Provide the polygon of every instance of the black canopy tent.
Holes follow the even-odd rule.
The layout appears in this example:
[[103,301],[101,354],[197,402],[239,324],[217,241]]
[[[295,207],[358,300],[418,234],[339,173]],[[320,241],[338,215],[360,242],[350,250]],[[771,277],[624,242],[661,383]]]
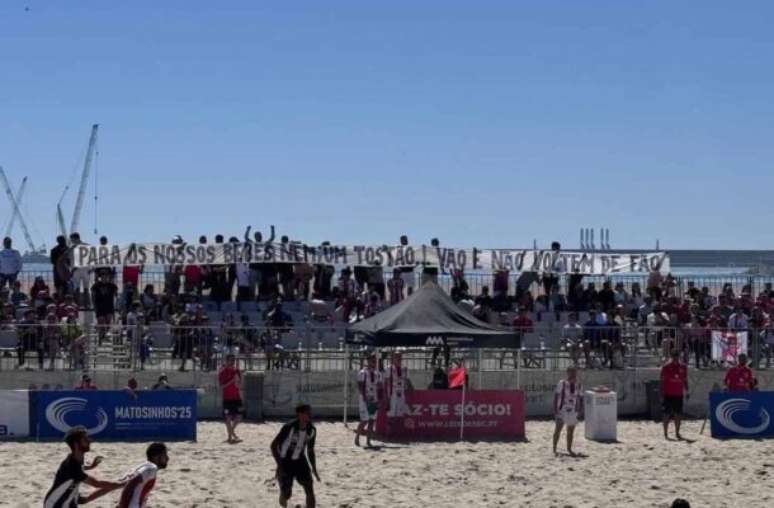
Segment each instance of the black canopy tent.
[[500,328],[479,320],[456,304],[436,283],[428,282],[408,298],[370,318],[351,325],[347,331],[347,343],[363,343],[377,347],[402,347],[439,346],[445,344],[456,347],[469,347],[520,348],[520,337],[511,331]]

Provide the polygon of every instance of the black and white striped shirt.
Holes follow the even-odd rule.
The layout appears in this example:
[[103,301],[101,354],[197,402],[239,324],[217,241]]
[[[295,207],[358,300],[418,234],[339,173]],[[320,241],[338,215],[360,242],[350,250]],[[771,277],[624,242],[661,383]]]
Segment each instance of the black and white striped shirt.
[[57,471],[53,485],[46,495],[44,502],[44,508],[74,508],[78,506],[79,488],[80,483],[88,477],[83,470],[83,464],[75,459],[72,455],[68,455],[62,463]]
[[279,459],[284,460],[297,460],[305,458],[304,452],[308,449],[313,453],[316,436],[316,430],[312,424],[308,423],[305,429],[301,430],[296,419],[283,426],[277,437]]

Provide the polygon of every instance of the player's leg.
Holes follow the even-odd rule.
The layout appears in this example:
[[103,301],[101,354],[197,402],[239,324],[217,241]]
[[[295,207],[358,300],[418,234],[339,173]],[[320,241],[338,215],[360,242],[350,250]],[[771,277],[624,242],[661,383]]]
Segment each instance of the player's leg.
[[292,497],[292,489],[294,477],[291,471],[288,471],[282,468],[278,476],[278,481],[280,489],[279,503],[281,507],[285,508],[288,504],[288,500]]
[[371,447],[372,445],[371,441],[373,436],[374,430],[374,423],[375,425],[374,419],[373,419],[369,417],[368,422],[367,420],[366,437],[366,445],[367,447]]
[[316,500],[314,492],[314,484],[310,469],[305,460],[303,460],[299,465],[296,472],[296,479],[303,488],[305,493],[306,503],[307,508],[316,508]]
[[360,446],[360,435],[364,432],[367,422],[362,420],[359,423],[355,433],[356,433],[355,440],[355,446]]
[[572,449],[574,434],[575,429],[576,425],[567,425],[566,432],[567,449],[569,454],[573,457],[575,455]]
[[557,447],[563,425],[563,421],[562,421],[560,416],[555,419],[555,428],[553,438],[553,452],[556,456],[557,452]]

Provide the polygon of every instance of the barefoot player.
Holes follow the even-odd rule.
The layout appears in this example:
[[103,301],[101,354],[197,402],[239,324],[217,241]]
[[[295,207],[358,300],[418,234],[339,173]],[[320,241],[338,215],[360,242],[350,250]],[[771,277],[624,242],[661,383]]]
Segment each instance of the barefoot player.
[[[57,471],[53,485],[46,495],[44,502],[44,508],[73,508],[99,498],[112,491],[121,488],[125,483],[98,480],[84,472],[94,468],[101,462],[101,457],[97,457],[91,465],[84,466],[85,455],[90,449],[90,439],[84,426],[77,426],[69,430],[65,436],[65,441],[72,451],[62,463]],[[97,489],[87,496],[81,496],[79,492],[80,483],[84,483]]]
[[680,431],[684,397],[688,394],[688,386],[687,367],[680,362],[680,351],[675,347],[671,352],[671,361],[666,364],[662,367],[660,377],[663,402],[663,430],[665,439],[668,439],[668,427],[670,419],[674,420],[677,440],[681,440],[682,438]]
[[227,442],[232,444],[242,442],[234,432],[239,423],[242,409],[242,402],[241,398],[240,387],[242,380],[241,373],[238,367],[235,363],[235,356],[232,354],[227,354],[225,364],[218,373],[218,379],[222,392],[224,419],[228,436]]
[[271,444],[271,451],[277,465],[277,477],[280,487],[280,495],[279,502],[282,507],[286,507],[289,499],[292,495],[292,487],[295,479],[305,490],[306,508],[314,508],[316,504],[314,492],[312,474],[320,482],[319,476],[317,472],[314,448],[316,437],[316,430],[311,421],[311,411],[309,405],[303,404],[296,407],[296,419],[284,425]]
[[360,422],[356,431],[355,446],[360,446],[360,436],[365,430],[366,434],[366,446],[370,448],[379,404],[379,396],[382,386],[382,374],[376,369],[377,363],[376,355],[372,354],[367,358],[367,366],[359,372],[358,376],[359,398],[359,410]]
[[554,405],[555,429],[553,439],[553,453],[557,455],[557,446],[560,438],[562,427],[566,425],[566,431],[567,451],[572,456],[576,456],[572,449],[575,427],[578,421],[578,415],[580,411],[582,402],[582,387],[577,378],[577,371],[576,367],[572,366],[567,369],[567,378],[559,381],[556,388],[554,396]]

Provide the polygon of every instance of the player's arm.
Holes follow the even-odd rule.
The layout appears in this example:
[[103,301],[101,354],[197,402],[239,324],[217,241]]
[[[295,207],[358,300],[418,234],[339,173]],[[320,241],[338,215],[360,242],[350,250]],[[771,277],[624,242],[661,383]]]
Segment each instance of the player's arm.
[[128,508],[131,501],[132,494],[135,490],[138,485],[142,482],[142,475],[137,475],[127,484],[122,493],[118,506],[118,508]]
[[102,480],[98,480],[91,476],[85,475],[83,482],[88,485],[97,489],[107,489],[114,490],[123,487],[126,482],[115,482]]
[[103,458],[102,456],[96,456],[90,465],[85,465],[82,470],[86,471],[91,470],[99,466],[100,463],[102,462]]
[[559,393],[555,392],[554,394],[553,405],[553,412],[554,416],[558,416],[558,409]]
[[271,443],[270,448],[272,454],[279,468],[281,461],[280,453],[279,451],[280,443],[286,438],[289,431],[289,426],[283,426],[280,431]]
[[307,454],[312,471],[315,477],[319,481],[321,481],[316,467],[316,458],[314,448],[315,443],[316,439],[316,431],[307,444]]

